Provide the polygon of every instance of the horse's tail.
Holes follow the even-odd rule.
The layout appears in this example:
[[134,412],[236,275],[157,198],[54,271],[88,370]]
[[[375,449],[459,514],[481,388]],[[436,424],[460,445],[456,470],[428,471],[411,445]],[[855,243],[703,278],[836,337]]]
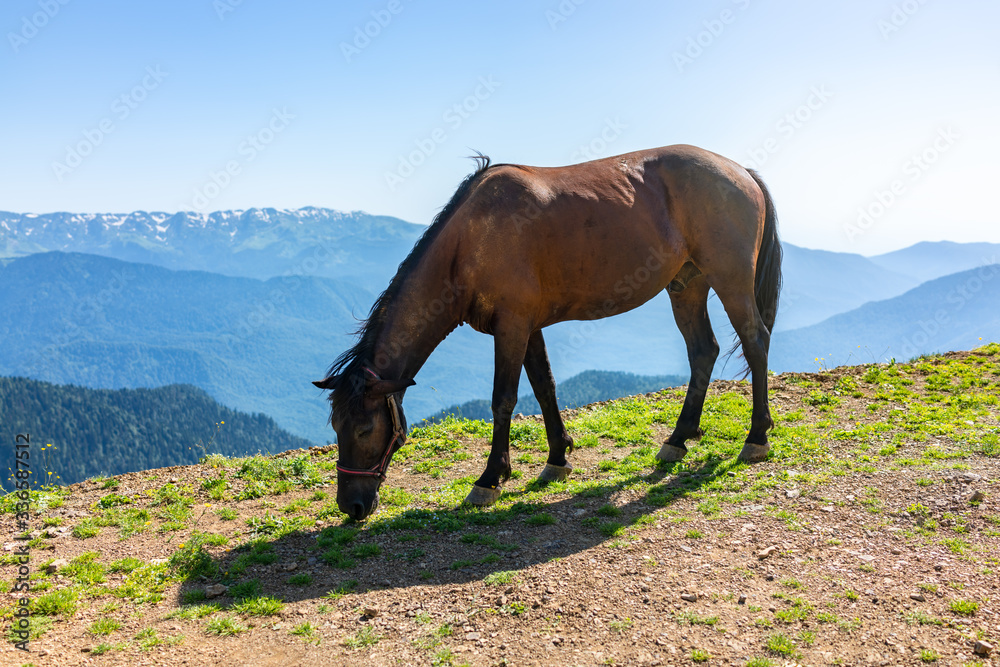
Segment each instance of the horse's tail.
[[777,313],[782,279],[781,268],[782,252],[777,229],[777,216],[773,200],[768,189],[757,172],[751,169],[746,169],[763,193],[765,204],[765,218],[763,234],[756,262],[754,291],[757,308],[770,334],[772,332]]

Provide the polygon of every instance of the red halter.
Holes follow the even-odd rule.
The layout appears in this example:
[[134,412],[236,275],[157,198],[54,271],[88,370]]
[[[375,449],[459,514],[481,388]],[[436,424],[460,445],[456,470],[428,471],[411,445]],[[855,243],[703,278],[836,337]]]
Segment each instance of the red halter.
[[[338,460],[336,470],[340,473],[352,475],[378,477],[383,482],[393,454],[405,444],[406,434],[399,412],[399,408],[393,394],[387,394],[386,399],[393,425],[393,436],[379,460],[375,465],[365,469],[347,467]],[[370,374],[377,380],[382,380],[372,369],[363,369]]]

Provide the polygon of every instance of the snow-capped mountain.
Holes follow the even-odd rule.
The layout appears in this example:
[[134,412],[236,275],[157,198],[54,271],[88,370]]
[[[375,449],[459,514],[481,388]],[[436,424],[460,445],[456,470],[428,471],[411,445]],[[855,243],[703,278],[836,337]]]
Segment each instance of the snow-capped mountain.
[[173,269],[202,270],[230,275],[264,279],[292,272],[331,277],[354,277],[366,282],[370,278],[384,279],[386,259],[401,260],[424,228],[392,217],[311,207],[293,210],[271,208],[223,211],[204,214],[184,211],[175,213],[138,211],[127,213],[84,214],[59,212],[44,214],[0,212],[0,258],[11,258],[49,251],[84,252],[128,261],[150,263]]

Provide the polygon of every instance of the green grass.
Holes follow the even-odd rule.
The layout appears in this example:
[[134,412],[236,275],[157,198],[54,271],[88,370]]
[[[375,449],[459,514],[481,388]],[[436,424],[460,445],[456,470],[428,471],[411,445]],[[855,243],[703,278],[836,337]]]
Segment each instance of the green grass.
[[97,620],[96,620],[88,627],[87,632],[90,634],[97,636],[106,636],[121,628],[121,624],[116,620],[109,618],[102,618]]
[[779,633],[768,636],[765,642],[765,647],[770,651],[776,654],[787,657],[797,657],[797,652],[795,642],[784,634]]
[[352,636],[345,639],[344,644],[351,649],[359,649],[368,648],[378,643],[382,638],[372,626],[365,626]]
[[489,586],[504,586],[512,584],[518,581],[518,571],[498,571],[488,575],[483,579],[483,583]]
[[41,615],[71,617],[75,612],[78,605],[78,594],[74,589],[64,588],[44,594],[31,601],[30,606],[32,613]]
[[288,579],[288,583],[292,585],[301,586],[306,586],[310,585],[313,581],[313,577],[308,573],[299,573],[292,576]]
[[953,612],[960,615],[969,616],[975,615],[979,608],[979,604],[974,601],[956,599],[949,602],[949,609]]
[[261,617],[279,615],[284,608],[284,604],[279,600],[273,597],[267,596],[257,596],[259,597],[245,598],[235,603],[231,606],[231,610],[239,614]]
[[222,617],[224,618],[213,619],[208,622],[205,627],[205,633],[220,636],[235,636],[241,633],[249,630],[249,628],[241,623],[240,620],[232,616]]
[[698,663],[702,662],[706,662],[710,660],[711,656],[707,651],[700,649],[693,649],[690,656],[691,661]]

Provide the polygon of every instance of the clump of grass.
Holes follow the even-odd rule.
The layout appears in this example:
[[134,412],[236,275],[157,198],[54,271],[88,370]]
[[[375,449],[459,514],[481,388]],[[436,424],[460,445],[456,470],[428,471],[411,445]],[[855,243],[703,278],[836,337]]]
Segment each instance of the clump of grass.
[[503,586],[515,583],[518,579],[518,571],[500,571],[489,574],[484,578],[483,583],[490,586]]
[[345,645],[351,649],[359,649],[371,647],[378,643],[382,637],[375,630],[372,626],[365,626],[353,636],[344,640]]
[[249,628],[241,623],[237,618],[230,616],[212,620],[207,623],[205,629],[205,633],[221,636],[234,636],[239,634],[248,630]]
[[978,602],[965,600],[957,599],[949,602],[949,607],[951,611],[957,614],[967,616],[973,616],[978,610],[979,606]]
[[609,629],[616,633],[620,634],[629,629],[633,626],[633,621],[627,617],[625,619],[609,621],[608,625]]
[[693,649],[690,658],[692,661],[698,663],[702,662],[706,662],[712,657],[707,651],[700,649]]
[[787,657],[796,657],[796,646],[793,640],[781,633],[777,633],[769,636],[766,640],[765,644],[767,649],[773,653]]
[[292,585],[303,586],[307,586],[311,584],[314,578],[308,573],[299,573],[292,576],[288,579],[288,583]]
[[552,525],[557,523],[557,519],[550,514],[542,512],[529,516],[524,519],[524,523],[533,526],[539,526]]
[[87,633],[98,636],[108,635],[121,628],[121,624],[116,620],[109,618],[102,618],[93,622],[88,628]]
[[34,599],[30,604],[31,610],[34,614],[49,616],[57,616],[70,617],[75,613],[77,606],[78,596],[75,590],[69,588],[65,588],[47,593]]
[[359,585],[357,580],[352,579],[341,583],[340,585],[333,589],[323,596],[326,599],[335,601],[339,600]]
[[262,587],[258,579],[252,579],[239,582],[228,587],[228,594],[235,600],[241,600],[258,597],[262,592]]
[[280,614],[284,608],[284,604],[279,600],[273,597],[267,596],[260,596],[244,599],[232,605],[231,609],[237,613],[250,616],[270,616]]

